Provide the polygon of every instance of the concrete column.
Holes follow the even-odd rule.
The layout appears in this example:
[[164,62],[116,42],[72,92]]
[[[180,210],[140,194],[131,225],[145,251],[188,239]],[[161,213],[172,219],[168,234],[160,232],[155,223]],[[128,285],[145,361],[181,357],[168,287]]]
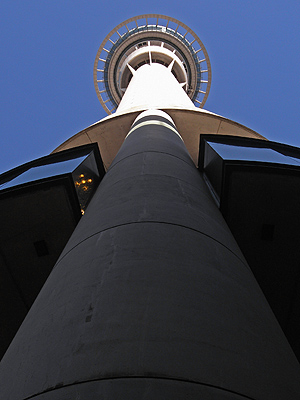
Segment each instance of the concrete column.
[[170,68],[169,68],[157,63],[143,65],[136,70],[117,109],[116,114],[132,111],[143,108],[145,109],[154,108],[173,108],[196,109],[192,101],[172,73]]
[[15,400],[32,398],[36,400],[86,399],[183,399],[223,399],[297,400],[300,395],[299,366],[251,272],[173,124],[167,116],[158,112],[143,114],[135,123],[41,292],[1,364],[0,393],[2,399]]

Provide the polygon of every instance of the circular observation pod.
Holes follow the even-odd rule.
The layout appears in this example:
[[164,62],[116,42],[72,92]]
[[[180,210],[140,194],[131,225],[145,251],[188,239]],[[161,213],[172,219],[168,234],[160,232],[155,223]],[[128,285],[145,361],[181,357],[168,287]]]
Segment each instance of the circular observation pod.
[[209,59],[206,49],[198,37],[188,26],[173,18],[157,14],[147,14],[131,18],[118,25],[106,36],[97,53],[94,65],[94,83],[98,98],[105,111],[110,114],[117,108],[135,70],[145,64],[158,63],[168,67],[196,106],[202,108],[208,96],[211,83],[211,68]]

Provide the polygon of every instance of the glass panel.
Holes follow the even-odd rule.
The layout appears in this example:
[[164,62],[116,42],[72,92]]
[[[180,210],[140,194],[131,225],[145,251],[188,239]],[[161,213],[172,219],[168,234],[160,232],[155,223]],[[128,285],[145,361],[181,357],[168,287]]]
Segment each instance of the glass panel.
[[97,187],[100,179],[98,170],[95,158],[94,153],[91,153],[76,169],[72,174],[78,198],[81,208],[82,215],[84,211],[95,190]]
[[292,165],[300,166],[300,161],[296,159],[284,155],[272,149],[268,148],[245,147],[241,146],[236,146],[218,143],[212,142],[206,142],[225,160],[232,160],[249,161],[268,162],[281,164]]
[[84,157],[80,157],[73,159],[69,160],[41,166],[31,168],[22,174],[1,186],[1,189],[6,189],[11,187],[38,180],[68,173],[70,173],[80,164],[85,160],[86,156],[82,156]]

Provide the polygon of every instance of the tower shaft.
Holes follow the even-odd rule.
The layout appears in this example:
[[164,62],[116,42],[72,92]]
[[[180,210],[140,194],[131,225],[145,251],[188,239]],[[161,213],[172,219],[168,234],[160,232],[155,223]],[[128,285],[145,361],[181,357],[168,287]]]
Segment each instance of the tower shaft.
[[195,109],[195,106],[171,71],[171,68],[166,67],[158,63],[152,63],[141,66],[134,74],[118,107],[116,113],[128,112],[143,108],[145,109],[158,108],[172,108]]
[[[169,117],[165,118],[159,112],[141,117],[134,124],[118,154],[94,196],[86,213],[78,225],[49,278],[2,362],[2,387],[6,386],[5,399],[33,398],[39,400],[74,398],[105,398],[158,399],[162,398],[225,399],[261,398],[266,399],[296,398],[297,364],[274,317],[249,268]],[[12,370],[19,379],[12,387],[8,384],[3,386]]]
[[[203,175],[197,168],[200,135],[208,133],[260,138],[258,134],[222,117],[195,108],[203,107],[209,92],[211,80],[210,62],[202,42],[187,26],[172,18],[151,14],[132,18],[117,26],[105,39],[98,51],[94,67],[94,82],[99,100],[108,114],[115,113],[69,139],[55,151],[63,150],[97,141],[107,171],[99,185],[78,224],[0,364],[0,394],[4,400],[128,399],[137,400],[189,399],[202,400],[297,400],[300,393],[300,367],[255,278],[216,204],[223,192],[227,164],[215,148],[222,148],[205,141],[205,167]],[[75,181],[85,192],[89,190],[84,174],[77,174],[82,180]],[[96,159],[85,157],[86,169],[91,171]],[[211,186],[211,192],[204,181],[205,171]]]

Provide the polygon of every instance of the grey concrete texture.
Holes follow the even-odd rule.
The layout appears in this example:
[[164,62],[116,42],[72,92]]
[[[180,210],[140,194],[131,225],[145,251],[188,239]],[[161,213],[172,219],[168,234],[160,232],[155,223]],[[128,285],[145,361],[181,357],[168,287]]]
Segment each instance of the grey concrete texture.
[[18,400],[32,398],[41,400],[78,398],[82,400],[93,398],[106,399],[158,399],[162,398],[225,399],[300,399],[300,368],[264,297],[213,200],[179,137],[167,128],[159,126],[143,126],[129,135],[94,197],[0,365],[0,397],[9,400]]

